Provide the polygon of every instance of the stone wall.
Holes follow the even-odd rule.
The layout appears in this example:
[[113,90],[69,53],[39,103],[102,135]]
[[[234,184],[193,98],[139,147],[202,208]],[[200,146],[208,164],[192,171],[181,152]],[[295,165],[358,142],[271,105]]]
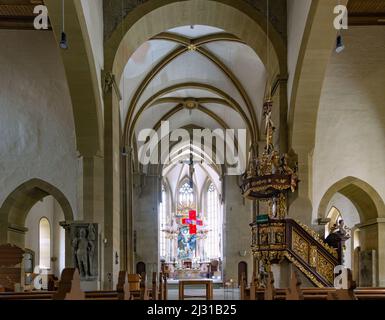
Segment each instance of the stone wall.
[[341,54],[333,53],[326,74],[320,102],[317,123],[316,140],[313,158],[313,218],[316,219],[319,202],[329,187],[341,179],[351,176],[362,180],[372,186],[385,200],[385,181],[383,177],[385,170],[385,94],[384,85],[385,63],[385,48],[384,44],[385,28],[373,26],[374,27],[352,27],[343,34],[346,48]]
[[[238,176],[226,176],[224,180],[225,195],[224,230],[224,258],[225,278],[227,280],[233,278],[237,284],[238,278],[238,263],[242,261],[247,262],[248,268],[248,284],[251,280],[253,268],[250,248],[251,242],[251,230],[249,225],[253,220],[251,206],[252,206],[252,202],[243,198],[238,185]],[[246,252],[245,256],[242,255]]]
[[302,43],[307,20],[310,8],[312,2],[309,0],[290,0],[287,4],[287,43],[288,53],[287,57],[288,63],[288,100],[290,104],[290,101],[292,92],[292,88],[298,60]]
[[[97,76],[98,82],[100,88],[100,92],[102,92],[101,79],[101,71],[104,67],[104,48],[103,35],[104,31],[103,14],[103,0],[82,0],[81,3],[83,8],[83,12],[89,37],[93,55],[94,57],[96,70],[95,71]],[[103,101],[103,100],[101,95],[100,100]]]
[[136,235],[135,252],[135,264],[141,261],[146,264],[146,271],[148,275],[153,271],[157,271],[159,246],[159,232],[158,227],[159,223],[158,216],[159,202],[158,204],[159,178],[156,176],[145,176],[141,178],[141,188],[135,188],[133,202],[133,230]]
[[[312,184],[313,222],[319,214],[326,214],[319,211],[320,202],[329,188],[347,177],[353,177],[362,181],[375,190],[368,194],[362,194],[358,200],[367,201],[370,196],[374,199],[378,198],[378,204],[385,201],[385,181],[383,177],[385,170],[385,94],[384,85],[385,63],[385,48],[384,44],[385,30],[382,26],[372,26],[368,27],[351,27],[343,33],[346,48],[341,54],[333,52],[327,69],[321,96],[317,122],[316,139],[312,167]],[[384,227],[383,217],[384,209],[379,206],[380,212],[375,212],[380,219],[367,220],[372,213],[356,207],[367,221],[360,221],[366,225],[360,225],[360,242],[362,250],[376,250],[378,257],[378,285],[385,285],[384,235],[381,231]]]
[[0,53],[0,86],[2,90],[0,97],[0,178],[0,206],[8,195],[21,184],[33,178],[39,178],[51,184],[64,193],[70,203],[76,218],[78,209],[77,190],[78,161],[76,152],[74,124],[70,97],[64,71],[57,44],[52,32],[46,31],[22,31],[0,30],[0,39],[2,46]]

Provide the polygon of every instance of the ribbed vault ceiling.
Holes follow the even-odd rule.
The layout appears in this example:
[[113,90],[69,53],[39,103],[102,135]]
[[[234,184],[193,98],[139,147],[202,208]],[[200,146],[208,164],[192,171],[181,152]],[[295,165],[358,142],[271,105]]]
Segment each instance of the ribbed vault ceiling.
[[[146,42],[136,50],[127,64],[121,84],[123,95],[121,106],[121,120],[125,130],[126,137],[132,139],[143,128],[158,128],[161,120],[169,120],[171,128],[177,128],[188,124],[208,128],[243,128],[248,129],[250,135],[257,135],[265,89],[266,77],[265,67],[254,51],[243,43],[237,38],[223,30],[207,26],[185,26],[166,31]],[[188,109],[190,104],[194,105],[193,111]]]
[[[246,129],[249,139],[257,137],[262,114],[262,107],[267,77],[264,65],[254,51],[237,38],[223,30],[207,26],[196,25],[179,27],[162,33],[141,45],[131,57],[126,66],[120,86],[123,97],[121,104],[121,119],[126,141],[130,141],[135,146],[137,142],[136,138],[142,129],[154,129],[161,136],[160,126],[162,121],[169,121],[170,130],[182,128],[235,129]],[[189,144],[184,146],[174,146],[171,153],[181,153],[163,166],[163,176],[167,177],[170,188],[175,189],[173,182],[178,181],[188,174],[188,163],[190,148]],[[222,174],[222,167],[212,161],[204,162],[197,155],[194,159],[194,180],[197,187],[201,188],[206,178],[214,182],[218,190],[222,190],[219,178]],[[141,144],[136,146],[137,151]]]

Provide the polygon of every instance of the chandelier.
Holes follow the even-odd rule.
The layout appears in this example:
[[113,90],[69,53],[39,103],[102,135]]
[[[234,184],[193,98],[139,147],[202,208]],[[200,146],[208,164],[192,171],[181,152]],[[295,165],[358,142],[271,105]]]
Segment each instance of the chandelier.
[[166,240],[167,239],[172,240],[177,238],[178,232],[179,234],[179,229],[177,224],[176,224],[174,219],[172,219],[171,222],[171,224],[167,224],[161,231],[165,233]]
[[267,201],[270,218],[276,218],[280,219],[285,218],[287,209],[286,206],[286,195],[289,191],[294,192],[299,181],[297,174],[297,163],[293,168],[288,165],[289,159],[288,153],[280,156],[279,152],[275,149],[274,140],[275,127],[272,118],[272,109],[273,103],[270,96],[265,101],[263,107],[263,114],[265,121],[266,144],[263,152],[261,156],[255,157],[250,161],[248,169],[242,177],[241,191],[243,196],[248,199],[254,200]]

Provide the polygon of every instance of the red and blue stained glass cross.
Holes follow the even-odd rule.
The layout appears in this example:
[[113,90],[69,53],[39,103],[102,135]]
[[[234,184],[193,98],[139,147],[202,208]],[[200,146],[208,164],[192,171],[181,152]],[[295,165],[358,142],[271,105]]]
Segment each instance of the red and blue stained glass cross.
[[189,218],[186,218],[182,219],[182,224],[184,225],[188,225],[189,227],[189,231],[190,235],[196,234],[197,232],[197,225],[201,226],[203,225],[203,221],[197,219],[197,215],[195,210],[190,210],[189,213]]

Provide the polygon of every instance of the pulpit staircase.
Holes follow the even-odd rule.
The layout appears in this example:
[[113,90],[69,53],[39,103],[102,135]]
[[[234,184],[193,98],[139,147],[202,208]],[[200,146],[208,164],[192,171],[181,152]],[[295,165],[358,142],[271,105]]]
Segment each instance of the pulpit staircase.
[[334,268],[341,263],[341,247],[335,248],[328,245],[314,230],[303,224],[292,219],[287,219],[279,220],[268,219],[264,221],[257,221],[251,224],[252,230],[252,251],[255,258],[272,264],[276,263],[280,263],[285,259],[294,264],[316,287],[332,287],[334,282]]

